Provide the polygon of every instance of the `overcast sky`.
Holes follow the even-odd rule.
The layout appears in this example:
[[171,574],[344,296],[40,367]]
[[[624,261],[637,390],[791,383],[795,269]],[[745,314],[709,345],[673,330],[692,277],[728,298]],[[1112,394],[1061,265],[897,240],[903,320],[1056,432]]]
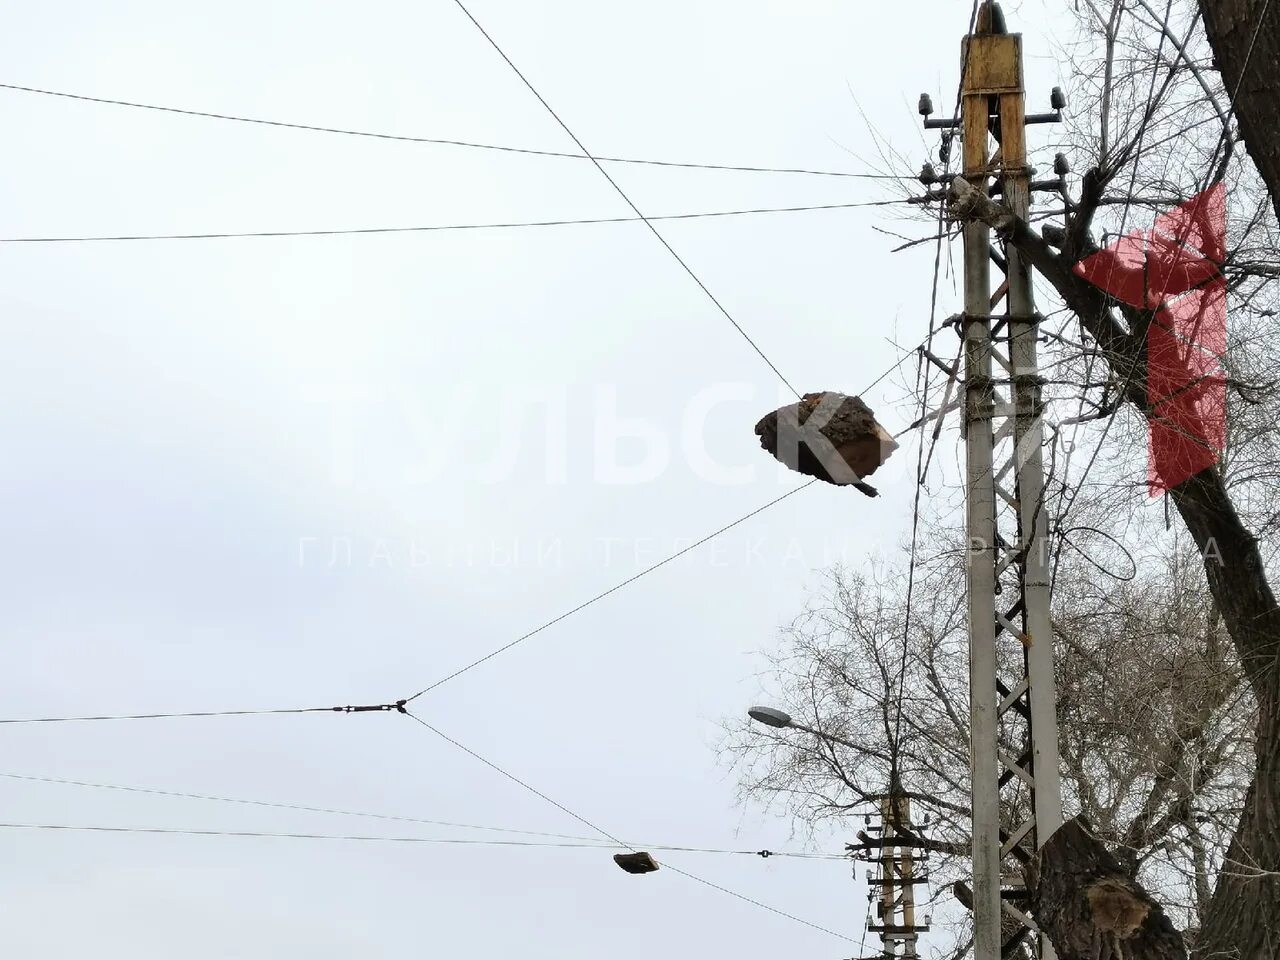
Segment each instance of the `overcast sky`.
[[[753,423],[788,397],[776,377],[641,223],[513,230],[181,241],[0,245],[4,549],[0,556],[6,595],[0,681],[4,718],[382,703],[409,695],[799,484],[758,449]],[[553,957],[562,960],[717,954],[838,958],[858,955],[866,893],[846,862],[670,853],[663,861],[852,938],[847,943],[667,871],[628,877],[601,850],[417,845],[0,829],[0,945],[15,956],[125,958]],[[642,844],[801,849],[778,814],[737,805],[733,776],[717,760],[718,724],[760,698],[762,657],[829,563],[892,553],[908,527],[914,440],[876,478],[881,500],[818,484],[414,702],[424,719],[612,834]],[[929,155],[913,107],[921,89],[949,110],[969,2],[652,2],[644,5],[475,0],[471,9],[591,151],[652,159],[866,171],[879,164],[871,124],[915,167]],[[589,162],[255,127],[0,90],[5,145],[0,237],[329,229],[618,217],[631,212]],[[575,147],[453,3],[228,2],[212,5],[148,2],[7,4],[0,83],[303,123],[563,151]],[[312,715],[0,726],[0,772],[575,834],[589,829],[401,715]],[[860,391],[925,335],[933,248],[891,254],[891,231],[928,233],[891,207],[659,223],[659,230],[798,388]],[[440,837],[505,835],[0,778],[4,822]],[[648,215],[871,201],[901,196],[886,181],[611,165],[610,172]],[[1037,3],[1005,8],[1026,33],[1033,104],[1058,80]],[[900,398],[911,363],[864,395],[892,430],[910,421]],[[836,830],[806,849],[839,852],[847,834]],[[949,274],[940,286],[940,317],[958,305]]]

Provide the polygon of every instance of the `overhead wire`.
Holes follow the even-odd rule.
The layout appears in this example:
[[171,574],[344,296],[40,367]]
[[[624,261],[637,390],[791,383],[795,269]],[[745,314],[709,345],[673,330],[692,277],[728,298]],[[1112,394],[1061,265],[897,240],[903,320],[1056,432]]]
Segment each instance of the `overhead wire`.
[[[728,523],[581,603],[457,669],[406,698],[402,703],[409,703],[507,651],[674,561],[814,484],[817,480],[811,479]],[[329,712],[355,712],[356,708],[340,706],[328,707],[186,712],[119,715],[101,715],[0,719],[0,723],[8,724],[179,718]],[[914,350],[904,353],[859,393],[865,394],[892,373]],[[396,710],[403,704],[397,703],[378,705],[378,710]]]
[[[893,739],[889,745],[890,757],[889,790],[900,789],[900,751],[903,704],[905,696],[905,678],[910,645],[910,632],[916,575],[921,496],[927,471],[939,433],[945,410],[940,410],[926,462],[924,436],[920,438],[917,457],[916,481],[913,498],[908,574],[905,601],[901,656],[896,686]],[[940,203],[938,213],[938,230],[935,240],[935,254],[932,273],[928,330],[924,344],[918,351],[917,390],[923,374],[919,424],[924,425],[929,393],[929,366],[924,356],[930,353],[937,320],[937,308],[943,240],[946,235],[942,229],[944,208]],[[959,122],[969,46],[966,42],[961,64],[961,72],[952,122]],[[980,0],[974,0],[970,16],[968,35],[972,36],[975,30]],[[953,366],[953,375],[958,367]]]
[[[0,777],[14,780],[59,785],[68,785],[167,797],[219,802],[333,815],[358,817],[453,828],[516,834],[577,843],[519,844],[514,845],[611,848],[594,837],[524,829],[316,806],[213,795],[45,776],[0,772]],[[795,851],[755,850],[659,844],[645,844],[646,849],[679,852],[743,855],[831,860],[845,859],[844,855]],[[273,836],[336,839],[374,839],[390,841],[491,844],[496,845],[513,845],[502,841],[403,838],[397,837],[353,837],[349,835],[322,835],[307,833],[271,833],[210,830],[171,830],[162,832],[192,832],[215,835],[250,836]],[[149,828],[100,828],[134,832],[160,832]],[[61,825],[50,829],[99,829]]]
[[583,824],[593,831],[605,837],[616,845],[629,849],[633,847],[584,817],[479,754],[412,712],[407,712],[407,716],[456,748],[466,753],[486,766]]
[[576,225],[594,225],[642,222],[646,220],[671,221],[846,209],[897,205],[906,201],[880,201],[802,205],[786,207],[771,207],[649,216],[565,219],[533,221],[353,228],[152,234],[6,237],[0,239],[0,243],[20,244],[185,240],[361,235],[554,227]]
[[0,822],[0,828],[142,834],[326,840],[454,845],[465,846],[546,847],[607,850],[613,847],[595,840],[585,842],[423,837],[317,833],[214,829],[147,827],[102,825]]
[[881,180],[908,180],[912,178],[889,174],[771,166],[701,163],[627,157],[597,156],[565,152],[442,138],[403,135],[257,118],[79,94],[0,82],[0,89],[99,104],[125,107],[202,118],[328,134],[423,144],[449,146],[526,155],[579,160],[593,159],[610,163],[690,169],[787,174]]
[[[1074,529],[1095,529],[1090,527],[1065,527],[1066,523],[1123,404],[1124,398],[1135,379],[1146,351],[1136,350],[1122,382],[1116,389],[1114,403],[1105,418],[1101,436],[1074,487],[1064,482],[1059,498],[1063,505],[1055,520],[1055,531],[1058,541],[1051,569],[1049,589],[1051,597],[1055,588],[1064,545],[1070,545],[1088,562],[1101,572],[1122,581],[1134,579],[1119,576],[1101,566],[1076,545],[1069,542],[1068,535]],[[1123,235],[1130,211],[1143,143],[1148,128],[1145,122],[1139,132],[1133,152],[1129,188],[1121,213],[1118,233]],[[1235,100],[1248,67],[1250,57],[1269,4],[1268,0],[1260,13],[1240,75],[1228,109],[1228,117],[1234,112]],[[1086,419],[1083,414],[1086,399],[1082,391],[1078,415],[1073,419],[1072,435],[1064,469],[1068,469],[1081,425]],[[1161,89],[1161,96],[1172,80],[1178,66],[1187,56],[1185,39],[1180,47],[1173,41],[1179,56],[1170,64],[1169,72]],[[1217,155],[1230,133],[1225,122],[1206,172],[1205,188],[1212,174]],[[1086,358],[1085,379],[1087,383],[1099,353],[1093,350]],[[1153,68],[1148,98],[1154,110],[1156,73]],[[1197,9],[1187,32],[1187,40],[1202,16],[1202,10]],[[1167,31],[1162,30],[1157,52],[1157,62],[1166,39],[1174,40]],[[1114,537],[1108,537],[1119,546],[1133,565],[1133,557]]]
[[[1235,101],[1246,74],[1256,41],[1271,1],[1266,0],[1260,13],[1251,36],[1250,44],[1235,87],[1231,94],[1227,114],[1228,119],[1235,110]],[[1121,215],[1119,233],[1123,234],[1125,223],[1129,214],[1134,192],[1133,188],[1137,172],[1137,163],[1142,151],[1142,143],[1148,127],[1144,124],[1139,133],[1133,155],[1129,188]],[[1182,44],[1178,45],[1167,29],[1161,29],[1161,36],[1157,50],[1157,61],[1166,38],[1173,42],[1178,54],[1170,65],[1169,72],[1164,84],[1166,88],[1172,80],[1179,63],[1187,59],[1185,38]],[[1206,169],[1206,179],[1203,187],[1207,188],[1208,178],[1212,177],[1214,164],[1218,153],[1229,134],[1228,126],[1224,121],[1223,129]],[[1119,392],[1120,398],[1132,380],[1139,356],[1135,360]],[[1095,448],[1094,456],[1086,467],[1077,488],[1077,494],[1096,458],[1098,452]],[[1187,32],[1188,38],[1201,18],[1202,10],[1197,9]],[[1108,418],[1103,437],[1105,439],[1106,432],[1118,411],[1118,402]],[[1090,352],[1086,369],[1086,380],[1097,354]],[[1148,100],[1154,100],[1155,74],[1153,70]],[[1072,447],[1081,422],[1078,417],[1073,426]],[[1073,495],[1064,511],[1064,516],[1076,499]],[[1083,397],[1080,410],[1083,411]]]
[[650,231],[730,323],[781,381],[800,399],[801,394],[687,263],[636,205],[608,171],[600,160],[593,155],[508,55],[473,15],[462,0],[453,0],[457,6],[574,143],[582,154],[588,158],[637,217],[641,218]]
[[[900,750],[902,713],[905,694],[905,677],[909,655],[911,622],[916,575],[921,493],[925,482],[925,439],[923,435],[919,438],[916,471],[916,481],[913,498],[907,585],[905,600],[901,655],[898,673],[892,742],[888,745],[890,750],[890,762],[889,791],[900,789]],[[918,353],[917,387],[921,393],[920,419],[923,424],[929,394],[929,369],[923,353]],[[934,328],[942,241],[939,237],[935,255],[931,310],[928,339],[931,344]],[[930,443],[930,460],[934,444]],[[924,383],[921,390],[920,381],[922,375]]]
[[[492,659],[665,566],[816,483],[817,479],[811,479],[752,510],[603,591],[448,674],[401,701],[376,706],[377,710],[391,711],[396,710]],[[213,711],[114,715],[19,718],[0,719],[0,723],[37,723],[202,717],[328,712],[354,712],[375,708],[330,707]],[[907,358],[915,353],[915,349],[904,352],[858,394],[864,395],[893,373]]]
[[[404,701],[409,703],[507,651],[653,572],[814,484],[818,480],[810,480],[770,501],[675,552],[563,613],[545,622],[421,689]],[[930,334],[912,350],[904,352],[871,382],[861,389],[857,395],[863,396],[893,373],[909,357],[915,354],[934,332],[931,325]]]
[[517,834],[555,839],[598,842],[594,837],[459,822],[435,819],[272,801],[214,795],[129,785],[113,784],[82,780],[4,772],[0,772],[0,777],[12,780],[59,785],[66,785],[164,797],[189,799],[322,814],[365,818],[416,824]]
[[409,703],[507,651],[666,565],[812,485],[816,480],[809,481],[788,491],[660,560],[581,603],[459,668],[408,697],[405,702]]
[[[445,733],[412,712],[407,711],[406,715],[437,736],[519,786],[555,807],[617,845],[633,851],[637,850],[636,846],[621,840],[613,834],[568,807]],[[800,924],[849,942],[853,942],[851,937],[772,906],[675,866],[664,861],[662,867],[737,899]]]
[[[787,387],[799,396],[798,392],[752,338],[747,333],[696,274],[652,224],[651,220],[664,218],[646,218],[627,195],[602,166],[603,162],[610,162],[610,158],[592,156],[585,147],[538,92],[464,5],[458,0],[457,4],[501,56],[581,150],[581,155],[565,155],[589,159],[605,177],[636,215],[636,219],[643,221],[677,261],[725,317]],[[497,766],[441,732],[413,714],[407,714],[421,724],[474,757],[563,811],[615,843],[622,843],[618,839],[557,801]],[[414,699],[429,690],[509,648],[596,601],[681,555],[688,550],[678,552],[642,572],[542,626],[534,631],[491,653],[414,695]],[[666,865],[675,872],[748,903],[833,936],[852,941],[849,937],[790,914],[673,866]],[[308,708],[301,710],[244,711],[228,711],[179,714],[154,714],[121,716],[41,718],[8,722],[53,722],[75,720],[143,719],[171,716],[216,716],[239,715],[250,713],[312,712],[335,708]],[[67,825],[37,824],[3,824],[3,826],[14,828],[49,829],[85,829],[118,831],[126,828],[131,832],[143,831],[148,832],[176,832],[160,828],[130,828],[74,827]],[[725,527],[710,536],[715,536],[773,504],[810,485],[813,480],[768,503],[763,507]],[[232,835],[253,836],[266,835],[252,832],[212,831],[197,831],[209,835]],[[509,845],[531,845],[526,841],[471,841],[476,842],[499,843]],[[328,835],[279,834],[279,836],[290,836],[341,839]],[[405,838],[410,842],[432,842],[427,838]],[[351,839],[365,839],[385,842],[392,838],[362,838],[351,837]],[[711,538],[709,537],[687,548],[692,549]],[[136,104],[126,104],[122,102],[121,105],[138,106],[147,106]],[[612,158],[619,162],[628,162],[619,158]],[[219,117],[223,119],[238,119],[229,117]],[[332,130],[325,132],[341,132]],[[297,235],[290,231],[290,235]]]
[[873,897],[869,890],[867,900],[867,906],[865,912],[864,921],[862,926],[863,930],[859,947],[859,951],[857,960],[862,960],[866,957],[865,948],[866,938],[870,924]]
[[[609,850],[617,849],[617,845],[596,841],[548,841],[344,834],[191,828],[14,822],[0,822],[0,829],[18,829],[135,834],[345,841],[456,846],[467,846]],[[794,856],[815,859],[845,859],[840,855],[795,854],[784,852],[674,846],[649,845],[647,849],[677,852],[743,856]]]
[[344,712],[352,712],[347,707],[329,707],[287,708],[181,712],[114,715],[90,715],[0,719],[0,724],[24,724],[132,720],[220,717]]
[[162,713],[64,716],[24,718],[0,718],[0,724],[21,724],[213,717],[283,714],[389,711],[403,712],[404,705],[494,658],[676,560],[817,482],[809,480],[728,523],[581,603],[470,662],[423,688],[411,696],[397,702],[367,707],[346,706],[249,710],[201,711]]
[[[616,584],[578,605],[461,667],[408,697],[405,702],[409,703],[536,635],[701,546],[722,534],[817,482],[811,480],[789,491],[660,560],[630,577]],[[860,393],[866,393],[893,372],[910,353],[905,353]]]

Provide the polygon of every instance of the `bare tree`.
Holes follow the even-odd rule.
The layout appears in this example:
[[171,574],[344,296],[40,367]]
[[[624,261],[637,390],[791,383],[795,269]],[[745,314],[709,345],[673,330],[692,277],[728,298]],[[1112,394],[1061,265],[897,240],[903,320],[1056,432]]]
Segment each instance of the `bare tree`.
[[[1149,557],[1131,580],[1100,574],[1093,564],[1114,559],[1075,552],[1060,566],[1055,611],[1065,800],[1072,812],[1082,812],[1130,870],[1161,898],[1181,926],[1199,927],[1250,778],[1252,700],[1203,582],[1194,552],[1177,543],[1165,556]],[[772,657],[767,684],[771,701],[830,738],[733,724],[725,746],[738,767],[745,796],[779,804],[804,823],[861,813],[886,788],[889,766],[896,766],[904,790],[931,819],[927,840],[934,879],[943,885],[967,874],[969,787],[966,623],[963,598],[953,587],[963,575],[963,553],[951,532],[933,528],[925,539],[908,617],[905,562],[857,571],[841,568],[828,571],[823,590],[786,630]]]

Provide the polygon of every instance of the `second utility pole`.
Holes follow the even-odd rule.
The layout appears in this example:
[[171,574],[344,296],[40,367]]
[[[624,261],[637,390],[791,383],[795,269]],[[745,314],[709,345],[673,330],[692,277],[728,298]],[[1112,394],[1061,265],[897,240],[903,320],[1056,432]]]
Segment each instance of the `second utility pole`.
[[[968,567],[974,960],[998,960],[1037,927],[1026,911],[1026,892],[1014,864],[1025,864],[1062,821],[1052,639],[1049,616],[1048,545],[1042,456],[1041,381],[1037,366],[1038,323],[1029,267],[1013,246],[995,250],[987,225],[972,220],[964,225],[964,310],[962,321],[964,362]],[[1025,152],[1025,110],[1020,35],[1005,33],[998,5],[987,1],[980,10],[975,34],[965,38],[962,53],[963,176],[979,191],[1000,193],[1015,215],[1027,217],[1031,180]],[[1006,277],[992,292],[990,263],[1004,269]],[[1052,946],[1041,936],[1040,957],[1053,958]],[[1001,791],[1012,786],[1002,804]]]

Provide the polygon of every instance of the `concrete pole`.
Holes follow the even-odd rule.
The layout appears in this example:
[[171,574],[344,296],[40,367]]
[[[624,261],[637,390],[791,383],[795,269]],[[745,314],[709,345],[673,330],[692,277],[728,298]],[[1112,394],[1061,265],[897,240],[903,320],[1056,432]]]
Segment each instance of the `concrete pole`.
[[[996,540],[992,418],[994,411],[991,352],[989,227],[973,220],[963,227],[964,269],[963,351],[965,387],[963,426],[965,438],[966,477],[967,573],[969,648],[974,960],[1000,960],[1000,886],[1001,870],[997,738],[995,544]],[[962,61],[966,67],[962,88],[963,174],[977,189],[987,190],[989,97],[976,82],[981,64],[969,61],[970,45],[967,37]]]

